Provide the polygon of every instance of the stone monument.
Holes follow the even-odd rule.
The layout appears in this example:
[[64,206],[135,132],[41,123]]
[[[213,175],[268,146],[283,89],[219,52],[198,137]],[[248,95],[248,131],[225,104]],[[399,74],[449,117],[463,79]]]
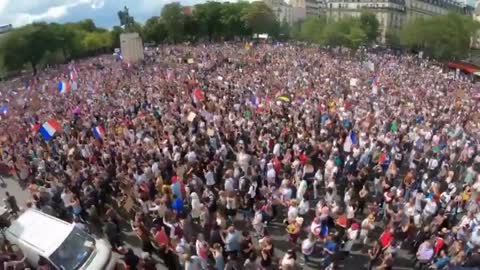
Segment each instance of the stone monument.
[[144,58],[143,42],[139,34],[134,32],[133,33],[134,18],[131,16],[129,14],[128,8],[125,6],[123,11],[119,11],[118,14],[120,21],[121,26],[125,29],[125,32],[120,35],[120,47],[122,56],[124,61],[131,62],[137,62],[143,60]]

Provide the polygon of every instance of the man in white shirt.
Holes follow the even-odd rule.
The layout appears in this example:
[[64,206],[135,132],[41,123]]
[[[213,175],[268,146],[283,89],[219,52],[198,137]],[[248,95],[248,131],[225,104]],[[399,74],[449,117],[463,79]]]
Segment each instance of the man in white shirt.
[[214,174],[209,168],[209,170],[205,172],[206,185],[210,187],[211,186],[215,185],[215,179]]
[[423,219],[426,220],[427,218],[432,216],[437,211],[437,207],[438,207],[437,203],[433,198],[429,198],[431,199],[428,199],[424,208],[422,215],[423,215]]
[[65,208],[69,208],[71,204],[72,198],[72,192],[67,188],[65,188],[62,193],[61,196],[61,198],[64,204]]
[[197,161],[197,156],[195,152],[191,150],[186,154],[186,156],[185,157],[189,163],[193,163]]
[[233,192],[234,190],[234,179],[230,177],[225,180],[225,182],[224,187],[225,191],[230,192],[228,191]]

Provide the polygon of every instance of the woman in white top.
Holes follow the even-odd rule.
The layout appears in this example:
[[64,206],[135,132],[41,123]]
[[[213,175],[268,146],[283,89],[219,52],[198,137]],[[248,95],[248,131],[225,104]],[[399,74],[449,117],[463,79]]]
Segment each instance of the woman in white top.
[[263,235],[264,224],[263,221],[263,217],[261,209],[257,209],[255,212],[254,217],[252,221],[252,225],[258,237],[262,237]]
[[286,270],[295,269],[296,260],[296,256],[295,251],[289,249],[282,259],[281,262],[280,268],[283,270]]
[[206,185],[210,187],[214,185],[215,185],[216,181],[215,182],[215,177],[213,171],[213,167],[210,163],[207,167],[208,168],[205,172],[204,170],[204,174],[206,181]]
[[192,219],[196,220],[197,223],[201,213],[201,204],[198,196],[196,192],[192,192],[190,196],[191,198],[191,213]]
[[313,254],[315,246],[316,241],[315,240],[315,236],[311,233],[309,233],[308,237],[304,240],[302,241],[301,250],[304,257],[304,263],[307,264],[309,263],[309,256],[311,256]]
[[228,194],[226,200],[226,213],[229,219],[232,220],[233,220],[237,213],[237,204],[236,197],[234,192],[228,192]]
[[307,184],[306,180],[301,180],[303,181],[300,181],[299,185],[298,185],[296,197],[298,201],[302,200],[306,191],[307,191]]
[[368,217],[363,220],[361,224],[360,237],[363,241],[364,246],[366,243],[367,245],[369,235],[371,231],[375,228],[375,223],[374,225],[375,218],[373,214],[370,214]]
[[209,248],[208,244],[205,240],[203,234],[199,233],[197,237],[196,244],[195,242],[196,253],[200,261],[200,262],[202,269],[207,269],[208,265],[208,256]]
[[357,223],[353,223],[349,229],[347,231],[347,235],[346,233],[347,239],[347,241],[344,246],[344,250],[349,253],[356,239],[358,238],[359,234],[359,226]]

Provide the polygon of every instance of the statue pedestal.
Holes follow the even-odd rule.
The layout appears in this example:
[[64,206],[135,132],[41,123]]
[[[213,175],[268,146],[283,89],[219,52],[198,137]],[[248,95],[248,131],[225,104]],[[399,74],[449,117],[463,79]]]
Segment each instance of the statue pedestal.
[[124,60],[131,63],[138,62],[144,59],[144,54],[143,43],[141,38],[138,33],[122,33],[120,36],[121,55],[122,54]]

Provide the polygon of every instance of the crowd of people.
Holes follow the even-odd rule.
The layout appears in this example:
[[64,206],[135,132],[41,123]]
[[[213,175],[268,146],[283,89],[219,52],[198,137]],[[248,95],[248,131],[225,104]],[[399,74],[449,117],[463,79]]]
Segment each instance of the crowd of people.
[[[411,259],[406,267],[421,269],[480,269],[480,107],[477,100],[479,88],[466,77],[446,71],[438,63],[409,54],[363,51],[355,53],[296,44],[260,44],[246,47],[242,44],[222,44],[166,46],[149,50],[143,63],[129,64],[110,56],[97,57],[42,71],[35,75],[1,83],[1,99],[6,109],[1,115],[1,159],[31,194],[31,201],[17,209],[35,208],[74,223],[80,228],[108,239],[114,251],[123,255],[122,264],[129,269],[155,269],[155,256],[168,269],[202,270],[263,269],[340,269],[356,252],[366,257],[355,269],[393,269],[400,255]],[[137,235],[142,254],[127,247],[124,235],[130,229]],[[40,131],[46,121],[59,124],[51,138]]]

